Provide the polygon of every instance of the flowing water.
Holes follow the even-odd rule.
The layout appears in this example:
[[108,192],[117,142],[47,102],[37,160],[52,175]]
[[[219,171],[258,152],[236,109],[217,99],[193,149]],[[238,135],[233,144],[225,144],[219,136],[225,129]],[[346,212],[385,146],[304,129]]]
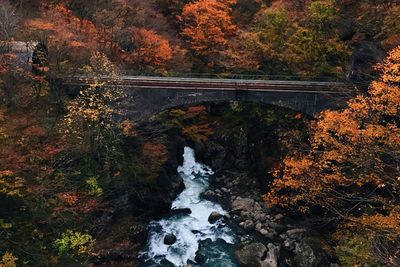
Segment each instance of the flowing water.
[[[145,261],[147,266],[184,266],[188,264],[195,265],[195,255],[200,246],[202,253],[205,257],[205,262],[200,266],[215,267],[225,267],[236,266],[233,253],[233,245],[235,242],[235,237],[230,228],[220,221],[214,224],[208,223],[208,218],[211,212],[216,211],[221,214],[227,214],[219,204],[203,199],[199,196],[209,187],[208,177],[213,174],[211,168],[195,161],[195,157],[193,149],[185,146],[184,153],[184,161],[182,165],[178,167],[178,172],[183,179],[185,185],[185,189],[174,201],[172,205],[172,209],[178,209],[189,208],[192,214],[183,214],[175,215],[156,221],[151,222],[149,226],[149,237],[146,249],[141,256]],[[164,244],[164,237],[168,234],[174,234],[178,240],[171,246]]]

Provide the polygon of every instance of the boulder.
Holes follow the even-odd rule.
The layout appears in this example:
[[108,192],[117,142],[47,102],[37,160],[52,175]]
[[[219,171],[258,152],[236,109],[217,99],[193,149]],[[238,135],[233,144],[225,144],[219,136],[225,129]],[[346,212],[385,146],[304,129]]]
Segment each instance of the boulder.
[[248,198],[244,198],[238,197],[233,201],[232,206],[232,210],[235,211],[250,211],[253,209],[254,201],[255,200]]
[[244,267],[263,267],[266,265],[262,265],[262,261],[265,260],[265,255],[267,251],[267,248],[261,243],[251,243],[249,244],[242,244],[240,249],[238,249],[235,253],[238,263],[239,266]]
[[305,238],[300,242],[296,244],[294,252],[295,254],[295,260],[296,266],[303,267],[329,266],[330,264],[327,255],[321,246],[321,241],[315,238],[308,237],[310,238]]
[[255,230],[259,232],[262,230],[263,224],[259,222],[257,224],[256,222]]
[[272,240],[276,237],[275,236],[274,232],[271,232],[267,230],[263,229],[260,230],[260,234],[261,234],[265,237],[271,240]]
[[167,234],[164,238],[164,244],[169,245],[170,245],[174,244],[177,240],[176,236],[173,234]]
[[192,213],[191,209],[189,208],[182,208],[178,209],[171,209],[170,214],[173,215],[188,215]]
[[243,228],[247,231],[254,230],[255,225],[254,224],[252,220],[246,220],[243,225]]
[[217,222],[215,221],[217,221],[223,217],[224,216],[219,213],[215,211],[214,211],[209,215],[208,220],[210,224],[213,224]]
[[271,243],[270,243],[267,245],[268,251],[265,255],[265,257],[261,262],[261,267],[278,267],[278,260],[279,252],[279,248],[274,245]]
[[302,228],[298,228],[294,229],[291,229],[286,231],[287,236],[292,239],[296,239],[301,237],[306,231],[306,229]]

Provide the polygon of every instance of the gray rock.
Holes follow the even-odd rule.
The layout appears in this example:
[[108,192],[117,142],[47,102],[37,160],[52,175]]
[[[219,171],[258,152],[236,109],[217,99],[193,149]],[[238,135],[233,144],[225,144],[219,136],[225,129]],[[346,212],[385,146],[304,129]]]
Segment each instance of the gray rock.
[[327,255],[321,246],[321,242],[317,239],[313,238],[304,238],[300,243],[296,243],[295,250],[294,249],[295,257],[295,261],[297,266],[302,267],[312,267],[325,266],[329,266],[330,264],[327,258]]
[[296,239],[302,236],[302,234],[306,232],[306,229],[302,228],[297,228],[295,229],[291,229],[286,231],[286,233],[289,238]]
[[262,225],[263,227],[262,223],[258,222],[255,227],[255,230],[259,232],[262,230]]
[[238,263],[239,266],[244,267],[263,267],[266,265],[262,265],[262,261],[264,256],[267,251],[267,248],[261,243],[252,243],[248,244],[242,244],[240,249],[238,249],[235,253]]
[[252,220],[246,220],[244,223],[243,228],[248,231],[253,230],[254,228],[254,224]]
[[167,234],[164,238],[164,244],[169,245],[171,245],[175,243],[177,239],[175,235],[173,234]]
[[248,198],[244,198],[238,197],[233,201],[232,206],[232,210],[237,211],[242,211],[242,210],[246,211],[250,211],[253,209],[254,201],[255,200]]
[[275,220],[280,220],[284,218],[284,215],[280,214],[278,214],[275,216]]
[[260,233],[265,237],[271,240],[272,240],[276,237],[275,236],[274,232],[271,232],[265,229],[261,229]]
[[217,221],[223,217],[224,216],[219,213],[215,211],[214,211],[209,215],[208,219],[209,223],[213,224]]
[[222,191],[226,193],[230,192],[230,190],[226,188],[222,187],[224,188],[221,188]]
[[261,262],[261,267],[276,267],[278,266],[278,262],[279,248],[274,245],[271,243],[270,243],[267,245],[268,251],[265,258]]

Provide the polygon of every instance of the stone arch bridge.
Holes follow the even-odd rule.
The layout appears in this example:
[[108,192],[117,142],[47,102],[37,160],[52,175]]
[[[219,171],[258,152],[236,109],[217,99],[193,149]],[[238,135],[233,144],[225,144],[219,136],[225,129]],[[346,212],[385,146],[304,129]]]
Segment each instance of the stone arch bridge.
[[[139,121],[147,119],[152,115],[167,109],[184,105],[190,105],[208,102],[237,101],[259,102],[286,108],[313,116],[326,109],[338,109],[343,107],[348,99],[354,95],[355,89],[345,83],[337,82],[298,81],[268,80],[216,79],[194,78],[181,78],[137,76],[123,76],[120,80],[112,82],[126,89],[126,97],[121,106],[123,110],[124,116],[134,121]],[[75,90],[86,85],[89,80],[76,77],[64,79],[63,84]],[[106,82],[108,77],[103,77],[103,78]]]

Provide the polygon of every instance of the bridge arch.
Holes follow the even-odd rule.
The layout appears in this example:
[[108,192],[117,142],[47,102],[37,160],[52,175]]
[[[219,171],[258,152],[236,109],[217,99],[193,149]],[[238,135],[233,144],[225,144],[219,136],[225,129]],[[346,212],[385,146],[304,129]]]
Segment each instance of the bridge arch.
[[160,88],[135,89],[127,90],[127,96],[121,106],[126,117],[134,121],[140,121],[148,119],[153,115],[175,107],[187,106],[207,103],[228,102],[232,101],[249,102],[253,102],[277,106],[306,114],[313,117],[322,111],[328,109],[338,109],[344,106],[349,96],[329,93],[313,92],[304,92],[286,91],[282,92],[272,91],[227,90],[181,89],[168,90]]

